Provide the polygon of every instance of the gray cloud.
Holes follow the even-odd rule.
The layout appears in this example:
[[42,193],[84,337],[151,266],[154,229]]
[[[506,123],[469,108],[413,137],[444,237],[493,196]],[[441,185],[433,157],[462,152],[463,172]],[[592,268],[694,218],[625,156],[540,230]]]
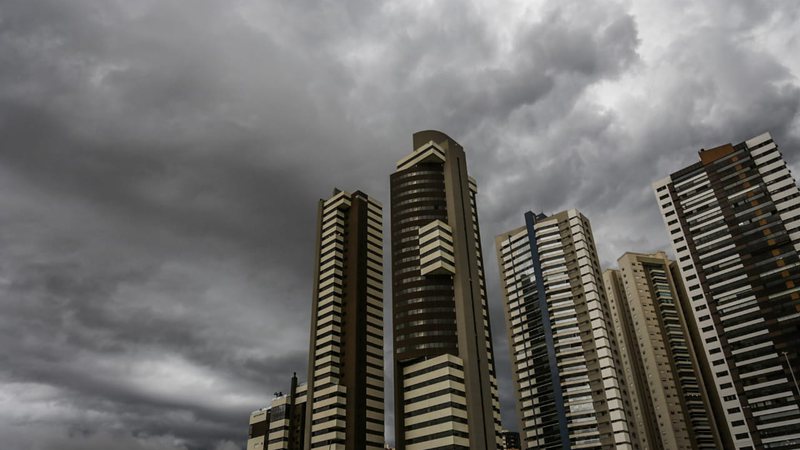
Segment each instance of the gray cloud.
[[[771,131],[793,169],[800,165],[800,62],[794,52],[800,39],[800,7],[793,2],[662,2],[643,0],[629,3],[525,2],[500,8],[490,2],[377,3],[373,2],[233,2],[0,0],[0,321],[0,436],[11,449],[80,448],[231,450],[244,444],[248,411],[261,407],[275,390],[285,390],[292,371],[305,372],[310,304],[315,203],[335,186],[366,191],[388,204],[388,176],[397,160],[410,150],[411,132],[434,127],[450,134],[467,148],[470,169],[479,181],[479,204],[504,420],[515,429],[509,364],[492,236],[522,223],[522,211],[579,208],[591,218],[603,263],[612,264],[623,251],[666,248],[666,237],[649,184],[696,159],[697,150]],[[387,392],[387,424],[391,426],[391,395]]]

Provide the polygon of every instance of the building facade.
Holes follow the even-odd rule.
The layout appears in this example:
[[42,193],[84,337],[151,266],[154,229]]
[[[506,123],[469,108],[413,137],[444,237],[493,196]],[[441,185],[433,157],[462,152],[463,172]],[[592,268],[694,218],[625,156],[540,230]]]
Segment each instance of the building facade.
[[502,430],[502,445],[499,450],[521,450],[520,437],[518,432],[511,431],[507,430]]
[[679,264],[681,276],[688,292],[686,309],[697,330],[702,350],[710,364],[711,382],[722,403],[722,413],[736,449],[800,448],[800,400],[795,375],[800,369],[797,341],[800,331],[800,192],[771,136],[766,133],[736,145],[729,144],[700,152],[700,161],[674,173],[653,186]]
[[468,176],[464,149],[448,136],[438,131],[422,131],[413,135],[414,151],[398,162],[397,169],[391,176],[392,278],[395,386],[395,428],[397,449],[447,448],[452,449],[481,448],[495,449],[500,445],[499,398],[497,392],[476,202],[477,189],[475,181]]
[[603,289],[599,263],[589,221],[575,209],[548,216],[525,213],[525,225],[496,237],[497,256],[505,299],[505,311],[517,404],[522,449],[566,449],[633,448],[632,431],[627,415],[619,362],[615,360],[616,347],[610,308]]
[[307,387],[305,383],[298,384],[296,374],[292,378],[289,394],[278,394],[272,401],[269,407],[255,411],[250,414],[247,450],[303,450],[306,426]]
[[384,444],[383,297],[383,255],[382,208],[379,203],[360,191],[351,193],[335,190],[331,198],[319,201],[318,212],[316,260],[309,359],[307,423],[305,449],[382,449]]
[[619,269],[604,270],[603,279],[612,314],[616,338],[625,376],[631,407],[630,420],[635,421],[636,435],[632,437],[640,449],[718,449],[723,447],[713,420],[714,412],[707,397],[707,391],[684,317],[680,297],[685,295],[681,281],[673,279],[670,267],[672,263],[662,251],[655,254],[627,253],[618,259]]

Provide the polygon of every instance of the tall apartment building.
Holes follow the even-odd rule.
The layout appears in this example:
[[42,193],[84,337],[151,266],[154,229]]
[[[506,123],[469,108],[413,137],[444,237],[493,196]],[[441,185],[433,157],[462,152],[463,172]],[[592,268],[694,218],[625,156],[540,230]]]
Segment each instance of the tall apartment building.
[[615,358],[616,347],[610,309],[602,284],[602,276],[589,222],[580,212],[573,209],[548,216],[525,213],[525,225],[496,237],[496,250],[505,297],[505,313],[512,359],[512,372],[515,385],[522,449],[633,448],[629,418],[624,404],[625,398],[619,365]]
[[254,411],[250,416],[247,446],[246,450],[303,450],[304,446],[307,396],[307,387],[305,383],[298,384],[296,374],[292,378],[289,394],[281,394],[272,400],[270,407]]
[[306,449],[382,449],[384,444],[383,349],[383,265],[382,206],[361,191],[351,193],[335,190],[333,196],[319,202],[318,212],[316,261],[309,360]]
[[396,442],[398,449],[495,449],[500,443],[500,416],[484,277],[481,245],[476,206],[477,183],[468,175],[465,153],[459,144],[443,133],[436,131],[421,131],[413,135],[414,151],[398,162],[397,169],[391,176],[392,288],[393,303]]
[[736,145],[728,144],[699,152],[699,161],[655,183],[654,188],[689,296],[686,307],[698,332],[702,350],[710,362],[711,382],[723,404],[723,414],[737,449],[800,448],[800,401],[795,375],[800,369],[797,341],[800,327],[800,192],[771,136],[766,133]]
[[662,251],[654,254],[627,253],[618,259],[619,269],[604,270],[603,279],[612,314],[614,327],[630,400],[632,405],[630,417],[635,423],[638,433],[632,440],[642,449],[718,449],[723,447],[713,420],[714,413],[706,394],[706,389],[693,347],[680,302],[681,295],[685,297],[682,282],[673,278],[670,267],[672,263]]

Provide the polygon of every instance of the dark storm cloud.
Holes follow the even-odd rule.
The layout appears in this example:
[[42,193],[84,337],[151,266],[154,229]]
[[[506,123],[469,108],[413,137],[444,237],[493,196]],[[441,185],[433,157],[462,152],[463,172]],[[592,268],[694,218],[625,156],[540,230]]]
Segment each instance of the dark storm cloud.
[[[317,159],[323,166],[306,166],[307,149],[328,147],[335,153],[348,140],[303,133],[297,122],[316,129],[319,119],[302,86],[291,83],[295,73],[309,72],[304,62],[275,47],[269,37],[241,25],[241,19],[213,3],[196,4],[188,11],[179,3],[136,5],[129,12],[105,3],[17,2],[2,7],[3,77],[1,120],[3,184],[3,318],[0,323],[2,375],[7,387],[20,382],[47,387],[43,397],[7,410],[2,433],[20,448],[40,448],[60,440],[74,441],[74,448],[104,448],[109,436],[147,448],[213,448],[219,443],[242,441],[247,413],[263,404],[274,390],[284,390],[292,371],[304,369],[308,316],[309,239],[313,234],[314,201],[331,189],[317,174],[345,169],[322,151]],[[57,401],[58,420],[38,409]],[[76,414],[83,410],[96,411],[101,418]],[[31,433],[47,423],[49,432]],[[252,65],[260,57],[270,64]],[[273,62],[289,70],[272,70]],[[11,395],[4,406],[16,404]]]
[[[0,0],[0,381],[0,435],[8,448],[127,449],[234,449],[243,446],[248,411],[263,406],[274,391],[287,389],[292,370],[305,379],[316,201],[335,186],[366,191],[388,205],[387,181],[396,161],[410,150],[410,133],[419,129],[440,128],[464,145],[479,186],[479,204],[504,422],[515,429],[507,350],[492,236],[521,224],[525,209],[553,212],[576,206],[591,218],[603,262],[610,265],[623,251],[665,248],[666,238],[649,183],[695,160],[697,150],[771,131],[792,166],[800,164],[800,91],[796,50],[799,8],[794,2],[635,2],[631,4],[568,2],[524,2],[499,9],[491,2],[236,2]],[[387,423],[390,437],[392,397],[387,394]]]

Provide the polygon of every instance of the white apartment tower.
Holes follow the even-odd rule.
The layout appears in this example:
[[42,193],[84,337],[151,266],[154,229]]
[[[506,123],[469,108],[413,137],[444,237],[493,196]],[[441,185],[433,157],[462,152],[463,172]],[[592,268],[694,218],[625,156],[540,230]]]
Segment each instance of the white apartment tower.
[[589,222],[579,211],[573,209],[548,216],[526,213],[524,226],[499,235],[496,239],[497,256],[505,299],[505,310],[520,425],[520,439],[523,449],[598,449],[603,448],[632,449],[631,431],[625,407],[621,369],[615,360],[616,346],[608,301],[603,288],[600,267]]

